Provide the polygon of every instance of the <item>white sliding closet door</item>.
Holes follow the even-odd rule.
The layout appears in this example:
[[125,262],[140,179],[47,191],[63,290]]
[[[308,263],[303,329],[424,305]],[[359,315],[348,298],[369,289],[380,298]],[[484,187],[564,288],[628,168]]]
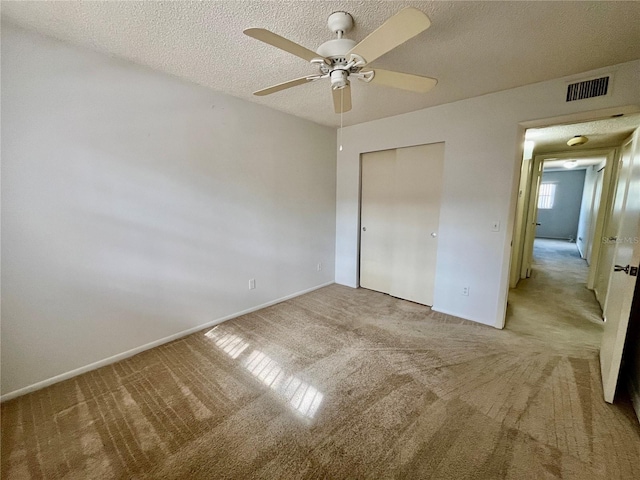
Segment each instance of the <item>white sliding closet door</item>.
[[360,280],[361,286],[427,305],[432,305],[437,251],[437,233],[439,218],[444,152],[444,143],[440,143],[365,154],[362,159],[361,259]]
[[390,260],[393,256],[395,184],[395,150],[382,151],[363,154],[362,161],[361,241],[360,274],[360,283],[362,287],[390,294],[392,281],[392,264]]

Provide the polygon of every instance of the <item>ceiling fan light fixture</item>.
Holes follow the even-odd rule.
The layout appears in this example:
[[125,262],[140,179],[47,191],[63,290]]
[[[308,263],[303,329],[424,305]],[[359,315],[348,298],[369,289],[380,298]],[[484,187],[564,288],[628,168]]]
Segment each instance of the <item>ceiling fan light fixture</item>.
[[338,70],[333,70],[330,74],[331,81],[331,85],[333,90],[342,89],[346,87],[348,83],[348,75],[345,70],[337,69]]
[[567,145],[571,147],[581,145],[583,145],[588,142],[589,139],[585,136],[577,135],[567,141]]

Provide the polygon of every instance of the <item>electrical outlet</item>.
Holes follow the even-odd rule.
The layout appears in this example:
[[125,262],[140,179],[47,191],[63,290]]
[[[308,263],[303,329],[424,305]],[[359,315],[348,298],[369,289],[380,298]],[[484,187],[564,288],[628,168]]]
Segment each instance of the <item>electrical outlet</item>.
[[317,265],[317,271],[321,271],[322,269],[322,264],[320,261]]
[[256,288],[256,283],[255,279],[250,279],[249,282],[249,289],[252,290]]
[[461,294],[464,296],[469,296],[469,287],[467,286],[463,286]]

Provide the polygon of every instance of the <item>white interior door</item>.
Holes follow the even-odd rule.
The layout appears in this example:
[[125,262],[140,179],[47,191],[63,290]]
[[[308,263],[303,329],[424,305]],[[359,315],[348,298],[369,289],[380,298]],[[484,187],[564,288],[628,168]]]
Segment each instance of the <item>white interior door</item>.
[[637,277],[637,268],[640,263],[640,244],[637,240],[640,236],[640,147],[638,139],[638,131],[636,131],[633,143],[628,143],[623,150],[622,161],[614,205],[614,209],[618,210],[619,224],[614,245],[613,259],[607,298],[605,302],[605,324],[600,353],[600,361],[605,402],[612,403],[614,399],[631,310],[631,306]]
[[395,149],[377,152],[367,153],[362,156],[361,193],[361,223],[360,286],[370,289],[387,293],[391,292],[393,247],[395,186]]
[[394,215],[395,225],[393,239],[394,250],[392,272],[391,295],[427,305],[433,305],[433,298],[437,251],[437,235],[439,220],[444,151],[444,143],[437,143],[406,148],[396,149],[396,162]]
[[603,237],[601,241],[596,281],[594,287],[596,297],[601,305],[605,305],[605,300],[607,296],[616,247],[616,241],[621,224],[622,217],[626,195],[627,184],[631,167],[632,153],[632,142],[630,138],[628,141],[623,144],[621,155],[618,166],[616,185],[613,200],[612,208],[603,232]]
[[440,143],[365,154],[362,159],[361,244],[360,286],[432,306],[437,252],[437,232],[439,217],[444,154],[444,144]]

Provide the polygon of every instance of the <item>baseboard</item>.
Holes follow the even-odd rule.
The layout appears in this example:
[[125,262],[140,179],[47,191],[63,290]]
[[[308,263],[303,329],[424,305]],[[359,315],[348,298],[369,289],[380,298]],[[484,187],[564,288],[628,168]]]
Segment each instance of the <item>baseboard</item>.
[[332,281],[306,289],[248,309],[213,320],[177,333],[118,354],[73,370],[66,372],[19,389],[0,396],[0,402],[4,402],[29,393],[36,391],[54,384],[102,367],[112,364],[150,349],[181,338],[232,319],[288,300],[336,283]]
[[430,309],[436,312],[452,316],[466,320],[483,325],[486,325],[491,327],[496,328],[494,324],[487,323],[480,321],[476,319],[469,318],[463,315],[434,306],[433,305]]
[[536,236],[535,239],[541,239],[560,240],[569,242],[570,240],[574,240],[574,241],[570,243],[576,243],[574,239],[567,237],[556,237],[540,236]]
[[627,386],[635,412],[640,424],[640,389],[639,391],[640,386],[636,385],[631,379],[632,378],[627,377]]

